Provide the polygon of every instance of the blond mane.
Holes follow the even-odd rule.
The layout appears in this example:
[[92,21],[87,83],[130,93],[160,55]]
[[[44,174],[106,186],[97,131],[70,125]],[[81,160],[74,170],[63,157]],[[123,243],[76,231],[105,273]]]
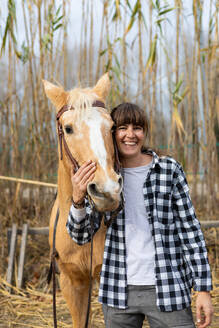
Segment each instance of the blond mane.
[[88,89],[75,88],[68,92],[68,94],[67,103],[72,106],[76,109],[78,108],[81,109],[85,109],[93,106],[91,105],[98,99],[99,99],[96,94],[91,90],[93,89],[87,88]]

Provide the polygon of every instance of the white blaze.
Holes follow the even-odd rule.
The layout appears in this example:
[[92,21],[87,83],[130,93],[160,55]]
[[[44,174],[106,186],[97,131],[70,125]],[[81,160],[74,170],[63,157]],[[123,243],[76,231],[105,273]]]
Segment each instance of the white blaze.
[[106,171],[107,165],[107,155],[104,143],[104,140],[101,131],[101,125],[105,125],[109,122],[105,121],[99,112],[94,110],[94,108],[93,107],[92,112],[92,114],[89,110],[86,116],[85,114],[85,122],[88,127],[89,127],[90,139],[90,144],[93,151],[97,158],[98,158],[100,166]]
[[91,111],[87,111],[87,115],[85,115],[84,121],[89,128],[90,138],[90,144],[91,148],[96,156],[98,160],[99,164],[103,169],[106,174],[107,177],[105,185],[105,192],[115,191],[114,190],[119,186],[107,176],[107,154],[101,129],[102,126],[106,126],[106,130],[110,128],[110,123],[105,119],[101,116],[101,114],[98,109],[96,111],[93,107]]

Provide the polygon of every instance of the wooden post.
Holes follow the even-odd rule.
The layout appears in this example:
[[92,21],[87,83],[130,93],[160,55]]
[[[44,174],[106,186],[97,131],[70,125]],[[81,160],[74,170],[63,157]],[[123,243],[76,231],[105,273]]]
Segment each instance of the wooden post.
[[22,230],[22,235],[20,251],[19,261],[18,268],[18,288],[20,288],[22,287],[23,275],[24,267],[25,253],[26,249],[26,245],[28,230],[28,224],[24,224]]
[[[16,247],[17,233],[17,225],[15,224],[12,225],[12,230],[10,244],[10,248],[8,264],[7,277],[6,279],[9,284],[12,284],[13,267],[14,261],[15,251]],[[9,292],[11,292],[11,288],[9,286],[8,288]]]
[[[8,249],[9,257],[7,275],[7,282],[12,285],[12,279],[14,263],[16,244],[17,236],[21,234],[21,242],[19,259],[18,268],[18,288],[22,288],[23,279],[24,265],[27,240],[27,238],[28,234],[33,235],[37,234],[44,235],[48,236],[49,232],[49,227],[35,228],[30,228],[29,229],[28,224],[24,224],[22,228],[17,228],[17,224],[12,224],[12,228],[8,228],[7,232],[8,242]],[[11,288],[9,286],[7,291],[11,292]]]

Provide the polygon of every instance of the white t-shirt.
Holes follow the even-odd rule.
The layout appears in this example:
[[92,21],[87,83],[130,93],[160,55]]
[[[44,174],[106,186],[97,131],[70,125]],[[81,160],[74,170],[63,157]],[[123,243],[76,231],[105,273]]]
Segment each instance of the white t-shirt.
[[125,228],[126,250],[127,278],[128,284],[135,285],[155,285],[155,275],[154,271],[155,263],[155,249],[146,210],[144,203],[143,190],[143,185],[152,163],[147,164],[149,165],[133,168],[123,168],[122,171],[124,179],[125,214]]

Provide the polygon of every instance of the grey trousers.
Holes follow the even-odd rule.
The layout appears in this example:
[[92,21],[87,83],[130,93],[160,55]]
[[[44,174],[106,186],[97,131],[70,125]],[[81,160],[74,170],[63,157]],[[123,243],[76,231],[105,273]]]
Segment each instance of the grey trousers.
[[147,317],[150,327],[151,328],[196,328],[193,320],[191,308],[187,308],[183,310],[176,311],[170,312],[160,312],[156,305],[156,301],[155,286],[128,286],[128,308],[124,310],[103,305],[103,309],[104,317],[106,328],[141,328],[143,325],[144,318]]

